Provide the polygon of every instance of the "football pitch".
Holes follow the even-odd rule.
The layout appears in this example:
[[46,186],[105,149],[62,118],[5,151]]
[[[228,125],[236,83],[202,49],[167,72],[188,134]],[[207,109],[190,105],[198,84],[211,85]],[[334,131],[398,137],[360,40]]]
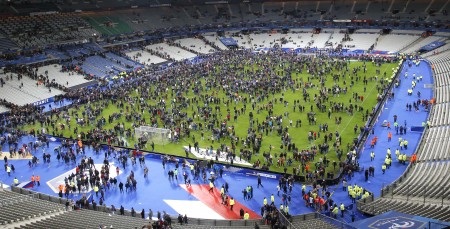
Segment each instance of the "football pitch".
[[[166,93],[158,95],[157,99],[150,97],[141,101],[141,93],[148,88],[140,88],[129,92],[129,98],[125,101],[126,107],[119,107],[119,102],[104,100],[69,109],[70,120],[64,129],[60,128],[60,124],[66,124],[68,118],[53,116],[54,127],[47,126],[47,133],[74,139],[82,132],[87,133],[97,128],[96,124],[103,118],[107,120],[100,128],[104,130],[116,130],[121,129],[134,133],[134,126],[149,125],[152,119],[158,128],[165,128],[159,115],[155,115],[142,108],[139,101],[147,106],[159,106],[162,99],[166,102],[166,113],[176,108],[184,116],[174,119],[177,126],[183,125],[185,129],[189,129],[189,135],[183,132],[176,141],[170,141],[166,143],[154,142],[154,151],[165,154],[185,156],[184,146],[193,145],[197,141],[200,148],[211,148],[215,150],[223,144],[229,147],[234,146],[237,158],[241,152],[253,152],[249,163],[254,164],[258,159],[262,164],[267,164],[265,156],[269,153],[273,163],[269,168],[271,171],[282,172],[287,168],[287,172],[292,174],[294,167],[299,169],[301,175],[301,162],[292,159],[294,148],[282,143],[284,139],[289,139],[289,143],[300,151],[316,148],[317,153],[313,161],[308,162],[311,172],[325,156],[330,163],[323,167],[326,173],[330,172],[336,174],[340,166],[333,167],[333,161],[339,162],[336,148],[342,151],[341,161],[345,159],[348,150],[367,120],[365,115],[373,111],[384,78],[391,76],[398,63],[383,63],[378,66],[371,62],[327,60],[322,68],[332,70],[324,71],[320,75],[309,73],[307,64],[283,63],[260,58],[269,62],[249,62],[231,65],[217,65],[207,74],[196,76],[197,81],[184,90],[182,94],[171,93],[169,88]],[[252,81],[246,74],[264,74],[264,70],[271,69],[272,73],[285,77],[290,74],[290,83],[273,92],[266,92],[266,98],[258,99],[262,91],[252,93],[238,92],[232,94],[221,85],[211,85],[211,79],[221,77],[227,68],[233,68],[247,83]],[[86,118],[86,107],[102,110],[90,124],[78,125],[77,117]],[[214,138],[213,130],[224,127],[234,137],[233,144],[230,137]],[[119,137],[125,142],[127,147],[133,148],[137,141],[134,137],[121,132]],[[255,153],[254,144],[249,144],[245,140],[252,131],[260,141],[258,153]],[[38,130],[43,129],[38,122],[34,125],[26,125],[23,130]],[[281,152],[288,155],[284,166],[277,164]],[[210,112],[207,117],[200,112],[197,107],[208,108]],[[342,110],[331,111],[331,104],[343,106]],[[191,101],[188,106],[181,106],[180,99]],[[326,95],[320,106],[316,106],[321,94]],[[338,131],[342,141],[336,144],[335,135]],[[141,122],[129,118],[139,113]],[[273,128],[263,128],[270,121],[274,122]],[[121,114],[119,118],[108,121],[109,117]],[[338,70],[336,62],[347,66]],[[216,102],[205,103],[209,98],[216,98]],[[144,149],[151,150],[151,145],[148,141]],[[158,85],[154,85],[149,91],[155,91]],[[320,152],[321,147],[328,149]],[[338,87],[338,93],[332,92]],[[134,104],[126,101],[137,101]],[[326,129],[318,129],[326,125]],[[347,107],[354,107],[350,111]],[[280,125],[274,124],[280,121]],[[195,155],[190,154],[191,159]],[[191,77],[187,75],[180,77]]]

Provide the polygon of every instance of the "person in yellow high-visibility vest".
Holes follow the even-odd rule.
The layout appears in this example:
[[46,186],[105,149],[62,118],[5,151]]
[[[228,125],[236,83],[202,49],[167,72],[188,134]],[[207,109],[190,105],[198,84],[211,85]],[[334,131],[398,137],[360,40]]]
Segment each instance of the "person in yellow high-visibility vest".
[[332,208],[333,217],[336,218],[337,218],[337,215],[339,210],[336,204],[335,203],[333,210]]
[[271,203],[274,203],[275,199],[274,195],[272,193],[271,198]]
[[14,184],[16,187],[19,183],[19,181],[15,176],[14,180]]
[[342,202],[340,206],[341,214],[342,219],[344,216],[345,206]]
[[244,215],[244,220],[248,220],[249,218],[250,217],[248,212],[247,211]]
[[370,193],[366,191],[363,196],[363,198],[367,198],[370,194]]
[[211,188],[207,191],[212,192],[213,192],[214,188],[214,184],[210,181],[209,185],[210,187]]
[[352,190],[350,194],[351,194],[352,202],[353,203],[357,202],[356,201],[356,191],[354,190]]
[[284,209],[284,212],[287,217],[289,214],[289,207],[287,204]]
[[267,198],[265,197],[264,196],[263,205],[266,206],[268,202],[267,203]]
[[99,188],[96,184],[94,187],[94,193],[95,191],[97,198],[98,196],[98,194]]
[[230,210],[233,210],[233,206],[235,205],[235,202],[233,197],[232,196],[229,202],[230,206]]
[[385,165],[386,163],[387,168],[389,168],[389,158],[387,155],[384,161]]

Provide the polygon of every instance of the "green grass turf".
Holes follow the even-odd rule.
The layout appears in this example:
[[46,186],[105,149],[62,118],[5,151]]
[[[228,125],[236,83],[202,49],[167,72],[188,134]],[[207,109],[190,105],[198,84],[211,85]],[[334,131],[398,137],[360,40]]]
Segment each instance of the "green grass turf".
[[[124,22],[119,18],[115,17],[101,16],[87,16],[83,18],[91,25],[91,26],[104,35],[115,35],[120,34],[129,33],[133,32],[132,28],[130,27]],[[114,26],[107,27],[109,26],[104,25],[105,22],[112,22]]]
[[[356,112],[352,115],[347,114],[346,112],[332,113],[331,119],[328,119],[327,112],[320,113],[314,105],[314,112],[316,113],[317,125],[309,125],[307,119],[307,115],[313,102],[314,94],[319,94],[319,88],[309,88],[308,91],[311,97],[311,102],[304,103],[301,89],[294,92],[291,90],[284,91],[284,99],[289,102],[289,106],[285,108],[284,104],[278,102],[274,104],[274,115],[282,115],[285,111],[289,112],[289,118],[283,118],[283,126],[289,126],[289,119],[293,119],[293,127],[289,127],[289,132],[296,146],[299,150],[308,149],[311,145],[307,138],[309,131],[319,131],[318,124],[323,124],[327,123],[329,126],[329,132],[334,133],[336,130],[340,132],[342,139],[341,147],[344,151],[344,156],[347,152],[347,143],[351,143],[354,138],[358,136],[360,130],[355,134],[353,129],[355,125],[364,126],[363,116],[363,112]],[[329,96],[329,101],[344,102],[346,106],[352,97],[352,93],[356,92],[365,98],[363,102],[357,102],[358,106],[362,105],[364,108],[364,113],[368,109],[369,113],[376,104],[377,91],[376,86],[379,82],[374,80],[369,80],[365,93],[362,79],[364,75],[369,78],[376,75],[376,69],[380,70],[382,75],[386,70],[388,76],[392,76],[392,69],[397,67],[397,63],[384,64],[380,67],[373,66],[370,62],[366,62],[367,73],[359,72],[358,75],[362,77],[346,94],[342,94],[338,97]],[[183,138],[177,143],[171,143],[163,145],[156,141],[155,151],[163,153],[181,156],[186,156],[182,147],[194,142],[192,136],[199,142],[200,148],[207,148],[212,145],[216,150],[222,142],[230,146],[231,144],[229,139],[222,139],[220,143],[216,141],[212,144],[210,131],[205,131],[205,139],[201,141],[200,131],[191,131],[191,138]],[[267,136],[263,133],[263,139],[260,154],[252,157],[252,163],[258,159],[263,163],[265,162],[261,152],[269,151],[269,145],[274,146],[271,154],[274,156],[274,165],[269,168],[273,171],[282,172],[284,168],[276,166],[276,161],[275,154],[279,155],[284,149],[280,149],[281,139],[274,130],[272,135]],[[247,135],[247,130],[249,127],[249,112],[252,111],[254,115],[254,120],[264,121],[268,113],[265,109],[257,115],[256,108],[253,112],[250,103],[248,103],[246,114],[240,115],[237,122],[233,122],[233,111],[231,114],[231,121],[227,124],[235,126],[236,134],[240,139],[244,139]],[[98,117],[104,117],[107,121],[109,115],[120,112],[116,105],[109,103],[109,105],[102,110],[102,114]],[[73,127],[77,125],[73,115],[70,122],[72,129],[58,130],[57,134],[61,133],[66,137],[74,138]],[[125,129],[131,128],[132,123],[126,122],[125,117],[123,115],[120,120],[116,120],[112,123],[108,123],[102,128],[107,129],[111,129],[118,123],[125,123]],[[333,142],[329,141],[330,149],[326,156],[331,162],[338,161],[337,155],[332,146]],[[293,79],[303,79],[303,83],[307,81],[308,74],[305,67],[302,74],[293,72]],[[302,105],[305,107],[305,112],[300,112],[297,108],[295,113],[292,107],[294,100],[300,100]],[[227,111],[227,105],[220,103],[221,109],[222,120],[226,118]],[[350,62],[349,69],[353,69],[358,66],[362,66],[363,62]],[[25,130],[36,129],[40,129],[40,123],[35,125],[28,125],[24,127]],[[324,142],[323,133],[321,133],[321,137],[314,141],[312,144],[317,145]],[[325,85],[330,89],[334,83],[331,77],[328,77]],[[326,172],[338,172],[338,165],[335,170],[331,164],[326,168]],[[78,125],[79,133],[82,131],[86,132],[92,127],[86,126],[82,127]],[[335,124],[334,120],[336,116],[342,116],[342,121],[340,125]],[[127,141],[129,147],[133,147],[136,139],[128,138]],[[233,104],[230,108],[231,112],[235,106],[239,109],[244,106],[241,101],[239,104]],[[302,126],[298,128],[295,127],[295,122],[298,118],[302,120]],[[351,70],[346,74],[347,80],[347,86],[349,86]],[[315,85],[319,85],[318,79],[312,79],[311,82]],[[144,117],[145,120],[149,120],[150,116],[146,110]],[[192,109],[184,109],[192,118]],[[237,154],[243,145],[239,143],[236,150]],[[192,92],[184,96],[191,98],[195,96]],[[267,104],[268,100],[256,104],[257,106]],[[85,105],[77,111],[80,117]],[[218,97],[225,97],[224,93],[220,90]],[[279,93],[274,96],[277,100],[283,95]],[[314,162],[325,155],[318,154]],[[315,168],[315,163],[310,163],[311,169]],[[287,172],[292,174],[292,167],[289,167]],[[202,91],[203,94],[207,93],[211,95],[211,91]],[[167,101],[171,101],[171,96],[169,92]],[[66,123],[61,118],[57,123]],[[343,80],[337,83],[343,87]],[[137,96],[136,92],[132,92],[131,96]],[[152,106],[156,101],[148,101]],[[294,162],[294,166],[298,166],[300,162]],[[147,150],[150,149],[150,144],[147,144]],[[292,157],[292,151],[287,155]],[[159,127],[161,127],[161,123],[158,119]],[[138,108],[132,106],[131,110]],[[53,133],[52,129],[47,133]],[[211,108],[216,105],[210,104]],[[204,86],[205,81],[201,80]],[[246,68],[252,67],[247,65]],[[68,112],[72,113],[73,109]],[[328,102],[326,102],[328,110]]]

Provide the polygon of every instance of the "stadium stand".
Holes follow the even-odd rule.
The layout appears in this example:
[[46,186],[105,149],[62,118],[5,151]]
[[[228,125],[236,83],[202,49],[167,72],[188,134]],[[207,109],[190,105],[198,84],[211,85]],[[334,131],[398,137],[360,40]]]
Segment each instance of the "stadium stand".
[[409,30],[397,29],[393,29],[391,32],[391,34],[398,34],[402,35],[400,34],[411,35],[422,35],[423,31],[419,30]]
[[121,56],[111,52],[107,52],[106,54],[105,52],[105,58],[110,60],[111,61],[126,67],[127,69],[131,69],[135,70],[143,66],[133,61]]
[[[297,34],[294,34],[293,38],[293,42],[297,44],[298,47],[303,48],[308,48],[312,46],[314,42],[313,39],[314,35],[312,34],[310,30],[299,30]],[[294,37],[296,36],[297,38]]]
[[196,38],[182,38],[184,39],[180,39],[173,41],[178,44],[182,47],[195,51],[195,52],[204,54],[213,53],[217,51],[212,47],[211,46],[206,44],[205,42],[200,39]]
[[448,103],[450,95],[450,83],[448,77],[448,72],[450,72],[450,56],[449,58],[450,51],[445,51],[427,58],[433,66],[434,71],[435,83],[435,87],[436,105],[434,105],[429,118],[430,124],[431,127],[444,126],[444,127],[450,125],[450,118],[448,112],[449,107]]
[[81,67],[81,68],[85,73],[94,77],[102,79],[108,76],[109,74],[109,72],[105,70],[100,69],[91,64],[96,62],[92,60],[93,58],[90,59],[85,59],[87,60],[83,62],[73,61],[70,64],[76,66],[76,68]]
[[0,34],[0,53],[4,51],[10,50],[17,49],[17,45],[14,43],[9,39]]
[[74,68],[76,69],[81,68],[84,74],[88,76],[92,76],[101,79],[118,76],[121,72],[130,72],[134,71],[143,66],[140,64],[121,56],[115,54],[110,52],[106,52],[98,55],[90,56],[86,58],[82,61],[77,60],[73,60],[68,64],[70,68]]
[[5,190],[0,190],[0,210],[2,213],[0,216],[0,224],[4,225],[16,222],[28,220],[37,217],[63,211],[64,209],[64,205],[43,200],[39,199],[39,194],[34,193],[24,190],[25,195]]
[[345,41],[342,43],[345,49],[346,48],[352,50],[368,50],[376,43],[378,38],[381,35],[377,34],[373,34],[367,33],[368,34],[362,33],[358,33],[360,34],[352,34],[350,35],[350,39],[349,41]]
[[63,91],[56,89],[52,88],[51,90],[47,87],[43,85],[39,82],[25,76],[18,80],[18,75],[15,73],[5,73],[0,75],[0,78],[4,79],[5,84],[0,89],[0,99],[4,99],[9,102],[22,106],[28,104],[38,101],[46,99],[59,95],[63,94]]
[[333,34],[325,33],[321,33],[317,34],[313,34],[313,35],[310,47],[313,48],[321,49],[325,48],[326,43],[330,38],[332,35]]
[[449,49],[450,51],[450,41],[448,40],[447,40],[445,45],[438,48],[430,52],[425,53],[421,55],[424,58],[426,58],[434,55],[437,54],[448,51]]
[[449,127],[445,126],[441,127],[430,128],[427,134],[431,137],[425,139],[423,145],[424,153],[417,156],[419,161],[425,160],[423,161],[428,161],[437,160],[435,161],[444,160],[448,160],[450,155],[448,153],[450,149],[449,147],[450,143],[448,140],[450,137]]
[[445,38],[440,37],[436,36],[433,36],[425,38],[420,38],[410,44],[398,52],[405,53],[413,53],[418,51],[423,46],[435,41],[439,41],[445,39]]
[[172,58],[178,61],[181,60],[195,57],[197,55],[181,48],[169,45],[165,43],[158,43],[160,44],[155,44],[147,46],[146,45],[146,49],[150,50],[156,53],[158,53],[162,56],[168,59]]
[[212,45],[216,46],[218,50],[227,50],[228,48],[220,41],[218,36],[214,33],[204,33],[206,34],[202,34],[205,41],[205,42],[209,42]]
[[[448,56],[450,53],[450,51],[446,51],[439,54],[433,56],[427,57],[434,66],[435,76],[435,83],[436,103],[435,110],[440,114],[444,114],[445,111],[441,111],[444,106],[447,106],[450,99],[450,82],[448,78],[448,72],[450,72],[450,65]],[[448,119],[442,119],[433,111],[430,117],[431,124],[432,126],[436,125],[449,124]]]
[[148,220],[143,219],[134,217],[129,217],[117,215],[113,215],[102,212],[100,212],[89,210],[72,210],[58,215],[52,216],[48,218],[31,223],[26,224],[16,228],[81,228],[94,228],[100,225],[104,225],[108,227],[117,228],[142,228],[142,226],[148,224]]
[[230,37],[234,39],[238,44],[239,47],[247,49],[251,49],[254,47],[252,47],[250,39],[248,35],[244,35],[239,33],[239,31],[229,31],[226,33],[226,37]]
[[38,2],[33,2],[31,1],[26,4],[19,4],[23,2],[19,1],[15,1],[11,3],[13,4],[9,4],[9,8],[14,12],[20,14],[29,14],[37,12],[55,12],[59,10],[57,5],[52,3],[46,4],[38,4]]
[[248,35],[250,42],[250,44],[254,49],[259,48],[264,48],[280,47],[280,40],[282,36],[282,35],[277,33],[273,34],[262,33],[260,34],[253,34],[253,33]]
[[88,39],[98,32],[90,27],[86,22],[72,13],[55,13],[53,14],[49,14],[32,16],[6,17],[0,21],[0,30],[8,36],[14,43],[23,48],[42,46],[58,43],[65,43],[69,41],[78,41]]
[[430,119],[431,126],[445,126],[450,124],[449,114],[448,113],[449,107],[448,103],[437,103],[434,107],[434,109],[432,115],[431,114],[429,121]]
[[120,18],[109,15],[107,16],[103,16],[95,14],[96,15],[92,15],[88,14],[90,15],[84,15],[83,18],[94,28],[102,34],[105,35],[114,35],[119,34],[130,33],[133,31],[131,27],[120,19]]
[[331,34],[329,39],[328,39],[327,43],[334,48],[335,48],[340,45],[341,45],[344,39],[345,35],[345,30],[333,30],[329,32],[333,33]]
[[292,224],[293,228],[321,228],[328,229],[341,228],[341,225],[339,225],[339,221],[329,218],[320,215],[315,213],[311,213],[309,214],[300,215],[296,216],[292,216]]
[[37,54],[27,55],[23,55],[11,57],[3,59],[0,59],[0,67],[4,67],[8,65],[26,64],[35,63],[47,60],[48,59],[47,55],[46,55],[42,53],[35,53]]
[[153,55],[146,51],[130,51],[126,53],[126,55],[135,61],[136,61],[145,65],[157,64],[162,63],[167,61],[168,60],[158,57],[160,56]]
[[88,83],[89,81],[84,78],[84,76],[74,71],[63,70],[63,66],[61,65],[46,65],[48,66],[43,66],[38,69],[38,74],[40,75],[44,75],[48,76],[50,80],[54,80],[57,84],[63,85],[69,88],[80,85]]
[[405,35],[389,34],[387,35],[383,35],[379,37],[373,49],[375,50],[384,51],[397,52],[411,43],[415,41],[421,37],[414,35]]

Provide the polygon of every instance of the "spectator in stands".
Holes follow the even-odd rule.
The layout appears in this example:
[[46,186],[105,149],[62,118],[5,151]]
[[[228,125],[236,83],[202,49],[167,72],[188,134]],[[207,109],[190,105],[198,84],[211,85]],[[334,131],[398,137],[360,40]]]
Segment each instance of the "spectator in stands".
[[116,209],[114,205],[111,205],[111,212],[114,216],[116,212]]
[[153,213],[152,209],[149,209],[149,219],[152,220],[153,218]]
[[183,223],[183,216],[180,214],[179,214],[177,219],[179,224],[182,225]]
[[124,215],[125,208],[124,210],[124,208],[121,204],[120,211],[120,215]]

